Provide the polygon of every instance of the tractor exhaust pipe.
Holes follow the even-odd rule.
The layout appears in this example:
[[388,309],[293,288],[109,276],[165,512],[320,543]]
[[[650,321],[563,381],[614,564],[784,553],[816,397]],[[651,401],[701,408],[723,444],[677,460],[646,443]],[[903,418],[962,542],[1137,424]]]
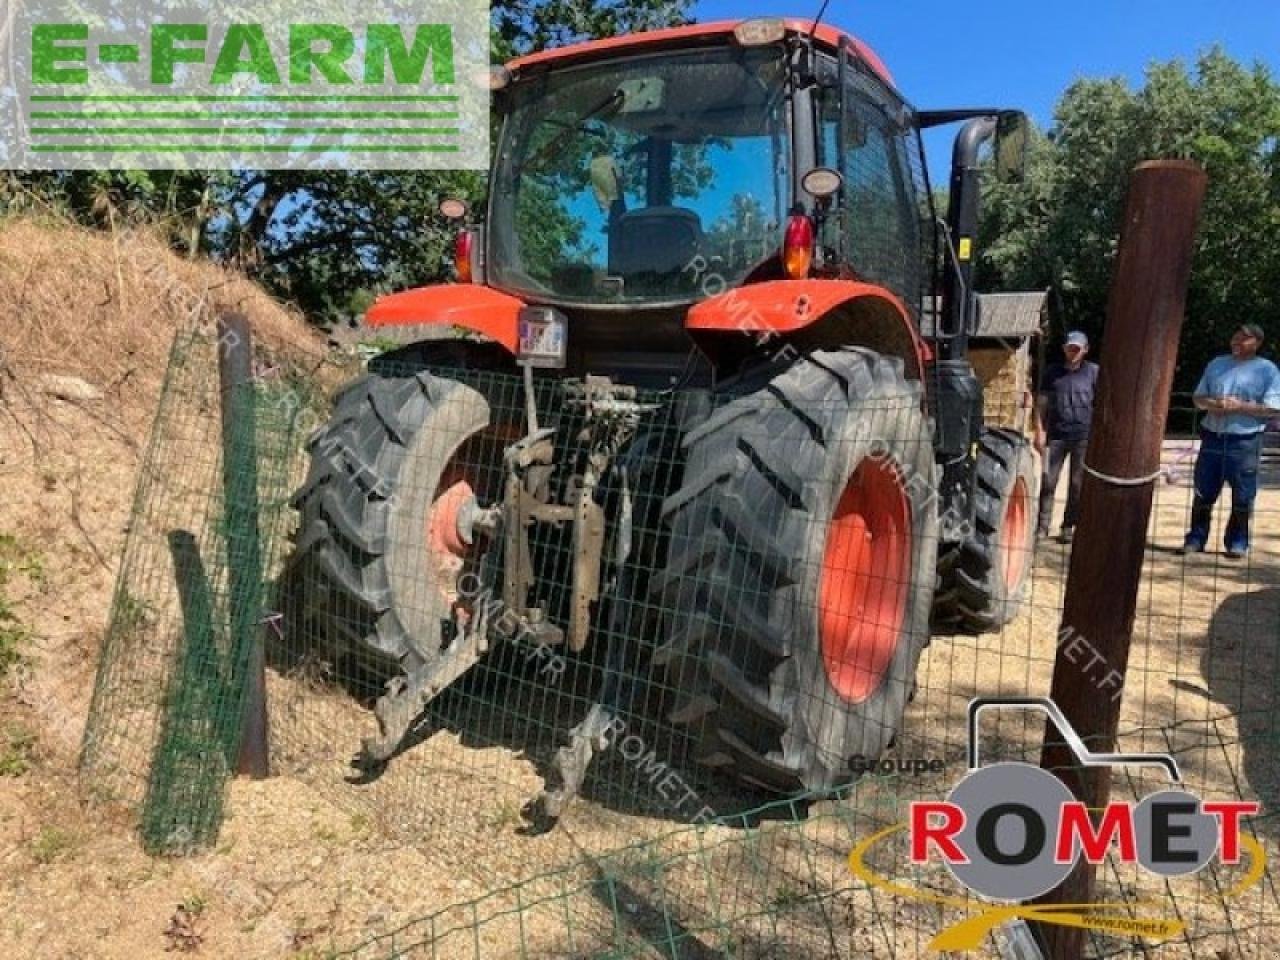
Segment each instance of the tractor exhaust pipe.
[[962,518],[972,517],[971,453],[983,422],[983,391],[968,358],[968,339],[976,324],[977,299],[973,286],[974,241],[979,221],[980,185],[978,158],[981,147],[997,133],[996,115],[971,117],[964,125],[955,139],[950,187],[949,209],[945,225],[944,278],[941,307],[936,320],[933,405],[936,427],[936,454],[942,467],[941,490],[945,502]]
[[995,136],[998,119],[993,115],[971,118],[962,127],[954,142],[948,213],[946,218],[948,250],[945,257],[943,296],[937,333],[939,358],[943,360],[960,360],[966,357],[968,336],[974,325],[977,301],[973,288],[973,266],[974,240],[978,226],[980,207],[980,181],[978,159],[981,147]]

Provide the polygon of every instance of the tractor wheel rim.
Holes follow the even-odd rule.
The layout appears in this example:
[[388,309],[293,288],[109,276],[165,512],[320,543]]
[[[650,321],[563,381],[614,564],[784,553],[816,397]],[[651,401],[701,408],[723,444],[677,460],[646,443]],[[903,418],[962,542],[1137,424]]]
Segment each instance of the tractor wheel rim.
[[475,498],[473,486],[463,477],[450,482],[442,482],[428,510],[426,548],[437,586],[447,599],[453,600],[454,586],[472,547],[461,538],[458,528],[459,515],[464,505]]
[[465,557],[469,550],[469,544],[462,540],[459,530],[459,518],[463,507],[476,496],[471,485],[466,479],[460,479],[446,487],[442,485],[431,505],[429,515],[429,547],[434,555],[444,553],[460,558]]
[[1029,493],[1024,479],[1018,477],[1011,491],[1006,507],[1001,529],[999,548],[999,562],[1007,596],[1012,595],[1020,585],[1025,574],[1028,556],[1029,510]]
[[818,598],[818,630],[824,666],[832,688],[846,701],[860,704],[878,690],[890,668],[902,639],[910,590],[912,549],[911,505],[899,471],[886,460],[865,460],[848,480],[835,507],[826,539]]
[[464,440],[448,459],[426,512],[424,527],[425,541],[423,547],[435,587],[448,604],[466,606],[472,598],[462,596],[459,589],[460,578],[469,560],[473,560],[485,547],[483,543],[466,543],[459,532],[459,519],[462,511],[471,503],[492,497],[496,468],[488,469],[482,465],[493,459],[493,450],[502,448],[524,433],[516,424],[502,423],[488,426]]

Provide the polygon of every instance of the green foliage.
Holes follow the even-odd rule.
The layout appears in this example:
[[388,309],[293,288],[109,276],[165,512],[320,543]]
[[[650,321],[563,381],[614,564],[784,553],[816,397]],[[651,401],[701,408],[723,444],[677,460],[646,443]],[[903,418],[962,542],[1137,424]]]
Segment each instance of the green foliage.
[[[177,250],[191,254],[203,252],[240,267],[276,293],[297,303],[315,322],[324,325],[361,313],[377,294],[446,279],[449,275],[455,228],[434,213],[441,199],[454,196],[478,205],[483,199],[486,178],[477,172],[323,171],[70,171],[6,174],[0,182],[0,215],[56,212],[86,224],[112,230],[139,221],[163,225]],[[499,0],[492,7],[493,58],[499,61],[548,46],[685,23],[690,0],[614,0],[593,4],[571,4],[556,0]]]
[[595,3],[571,3],[564,0],[541,0],[531,3],[520,0],[495,0],[491,6],[495,58],[500,60],[525,53],[593,38],[607,37],[688,23],[689,0],[605,0]]
[[4,587],[15,574],[22,575],[35,585],[42,585],[47,581],[42,555],[36,550],[28,546],[14,534],[0,534],[0,588]]
[[180,171],[96,170],[92,171],[49,171],[18,174],[10,172],[0,188],[0,214],[59,214],[89,226],[112,229],[144,223],[161,227],[177,251],[190,255],[208,251],[209,226],[218,212],[217,203],[232,175],[215,171]]
[[65,859],[73,855],[81,841],[77,835],[60,827],[44,826],[29,842],[28,847],[31,857],[38,864],[45,865],[60,859]]
[[139,642],[154,619],[153,605],[148,601],[135,597],[126,589],[122,589],[115,599],[112,627],[123,642]]
[[1014,187],[990,186],[985,200],[980,283],[983,289],[1054,288],[1060,322],[1096,334],[1101,332],[1130,169],[1142,160],[1167,157],[1190,158],[1203,164],[1210,177],[1196,255],[1175,389],[1189,392],[1207,360],[1224,351],[1232,326],[1248,319],[1280,333],[1280,86],[1263,65],[1243,66],[1217,48],[1203,55],[1191,70],[1178,61],[1150,66],[1143,88],[1134,91],[1121,79],[1085,79],[1070,86],[1058,103],[1052,131],[1031,143],[1027,184]]
[[39,553],[26,547],[18,538],[10,534],[0,534],[0,679],[23,660],[23,649],[31,637],[30,631],[17,615],[14,602],[9,595],[9,589],[16,576],[22,576],[32,585],[39,586],[45,583],[45,574],[42,560]]
[[240,173],[227,192],[226,205],[238,214],[223,221],[215,232],[215,247],[271,289],[301,305],[316,321],[325,323],[343,319],[374,295],[447,277],[456,228],[434,214],[442,198],[460,197],[475,205],[482,200],[484,179],[476,172],[330,171],[261,171]]
[[776,888],[773,897],[773,906],[780,910],[784,910],[796,906],[804,901],[808,895],[803,889],[784,883]]
[[369,359],[400,349],[403,344],[394,338],[383,336],[378,336],[363,341],[358,345],[358,349],[362,356]]
[[30,730],[16,724],[0,727],[0,777],[19,777],[25,774],[34,763],[38,737]]
[[719,268],[727,275],[738,276],[746,272],[752,265],[765,259],[778,243],[777,229],[762,202],[752,194],[737,194],[732,197],[729,212],[713,222],[707,230],[704,239],[704,247],[711,262],[718,256],[724,265]]
[[184,897],[179,906],[195,919],[204,914],[208,906],[208,896],[202,892],[194,892]]

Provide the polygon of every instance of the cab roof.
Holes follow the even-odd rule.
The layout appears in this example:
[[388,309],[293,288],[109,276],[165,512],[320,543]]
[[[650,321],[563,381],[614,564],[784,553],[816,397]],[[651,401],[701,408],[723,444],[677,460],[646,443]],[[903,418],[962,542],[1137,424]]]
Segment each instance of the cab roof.
[[[544,50],[511,60],[506,65],[514,73],[536,66],[563,65],[652,48],[678,48],[727,41],[738,26],[747,20],[725,20],[629,34]],[[847,38],[860,59],[877,74],[879,78],[892,88],[895,84],[888,70],[875,52],[860,40],[833,26],[821,24],[811,33],[818,45],[832,52],[838,50],[842,40]],[[813,22],[796,18],[783,18],[788,35],[810,35]]]

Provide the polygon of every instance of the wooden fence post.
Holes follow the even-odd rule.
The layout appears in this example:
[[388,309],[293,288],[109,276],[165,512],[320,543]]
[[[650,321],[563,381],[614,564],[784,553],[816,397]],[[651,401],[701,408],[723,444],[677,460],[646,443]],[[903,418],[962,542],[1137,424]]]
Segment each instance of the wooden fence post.
[[[1191,268],[1195,234],[1208,178],[1199,166],[1189,161],[1161,160],[1140,164],[1132,173],[1103,336],[1102,368],[1081,498],[1081,513],[1069,568],[1060,636],[1071,639],[1058,645],[1050,695],[1092,752],[1112,752],[1117,734],[1123,685],[1128,663],[1143,560]],[[1041,766],[1054,772],[1089,808],[1105,807],[1110,797],[1111,770],[1103,768],[1082,768],[1050,723],[1046,728]],[[1076,960],[1083,955],[1086,930],[1045,924],[1039,930],[1053,960]],[[1039,903],[1086,903],[1092,901],[1096,870],[1083,861],[1065,882]]]
[[224,490],[231,646],[234,657],[244,656],[244,697],[236,766],[237,773],[257,780],[269,776],[268,725],[266,702],[264,642],[259,618],[261,611],[262,572],[257,481],[256,413],[252,389],[252,333],[247,317],[237,312],[220,315],[217,322]]

